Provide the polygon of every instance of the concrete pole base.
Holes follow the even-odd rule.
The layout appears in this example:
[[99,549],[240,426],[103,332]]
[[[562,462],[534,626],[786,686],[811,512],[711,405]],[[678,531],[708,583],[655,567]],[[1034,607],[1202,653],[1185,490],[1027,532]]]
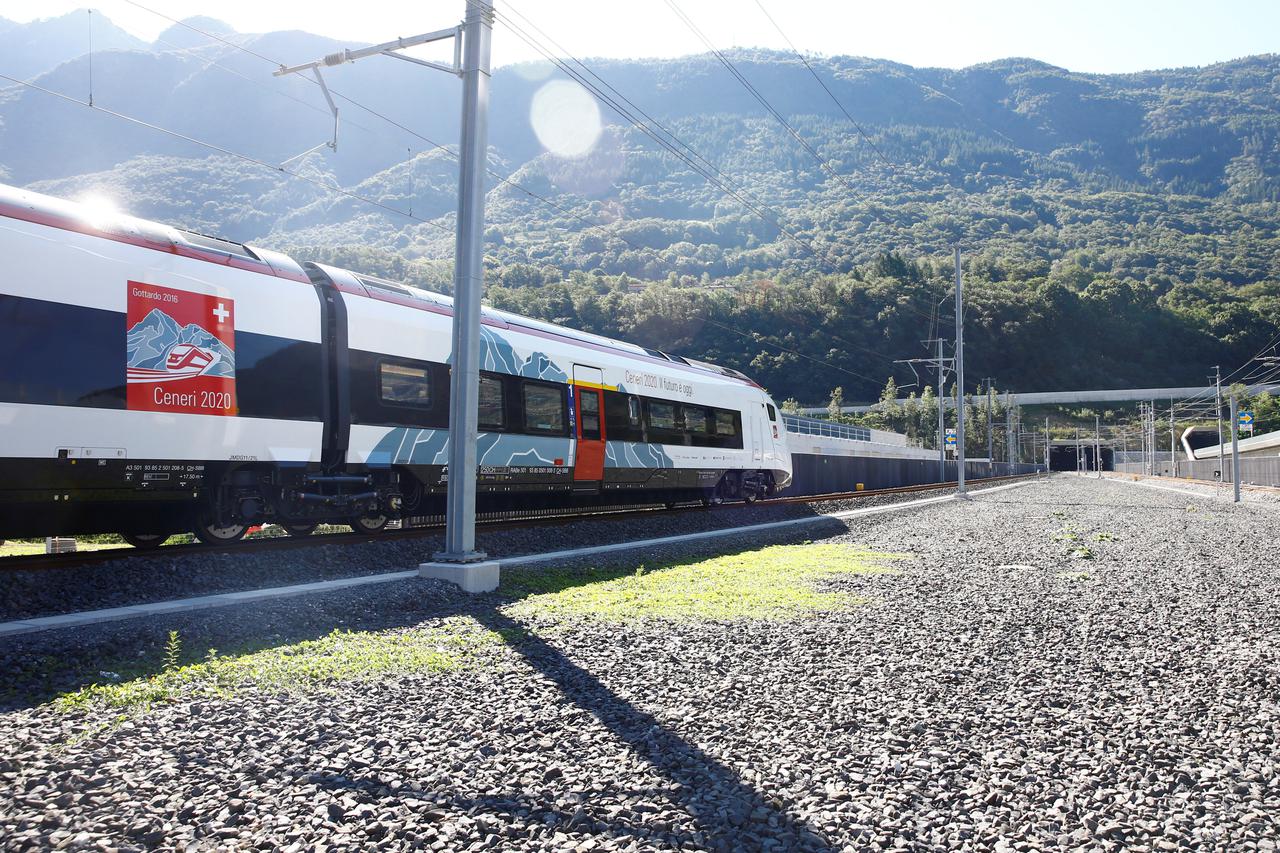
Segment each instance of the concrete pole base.
[[457,585],[464,591],[470,593],[492,592],[498,588],[500,577],[500,563],[495,561],[468,563],[453,563],[431,562],[420,564],[418,572],[420,577],[444,580]]

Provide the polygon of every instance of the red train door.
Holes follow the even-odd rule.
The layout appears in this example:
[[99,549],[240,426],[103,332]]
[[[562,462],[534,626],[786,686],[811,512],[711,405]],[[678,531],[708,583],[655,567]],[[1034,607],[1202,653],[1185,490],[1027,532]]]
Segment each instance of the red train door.
[[577,447],[575,456],[574,477],[575,481],[601,481],[603,476],[605,449],[605,430],[603,420],[603,373],[597,368],[574,365],[574,377],[577,423]]

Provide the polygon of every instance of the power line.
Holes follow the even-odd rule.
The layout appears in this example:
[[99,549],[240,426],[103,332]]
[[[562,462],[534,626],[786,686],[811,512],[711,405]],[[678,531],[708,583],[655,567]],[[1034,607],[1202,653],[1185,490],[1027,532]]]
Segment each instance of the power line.
[[758,343],[762,343],[793,355],[806,359],[834,370],[840,371],[877,385],[881,384],[879,380],[856,372],[770,341],[766,336],[757,332],[748,333],[728,325],[712,320],[704,315],[703,319],[705,323],[721,328]]
[[[195,26],[186,21],[178,20],[134,0],[124,0],[132,5],[177,25],[255,57],[275,67],[282,67],[283,64],[256,51]],[[458,154],[446,146],[433,140],[386,115],[330,87],[331,94],[410,135],[453,158],[458,160]],[[517,183],[486,166],[486,172],[503,184],[511,187],[593,228],[608,229],[605,225],[593,222],[574,212]],[[644,247],[611,230],[610,234],[638,251]],[[329,112],[265,86],[263,87],[324,113]],[[313,85],[320,85],[315,79],[302,77]],[[254,82],[250,77],[231,71]]]
[[[212,58],[196,56],[196,61],[212,66],[240,78],[253,85],[263,90],[287,99],[315,112],[331,117],[330,111],[279,89],[274,88],[229,66],[223,64]],[[195,49],[183,47],[158,37],[154,41],[158,43],[168,45],[174,52],[192,54]],[[371,129],[354,121],[346,120],[343,126],[353,126],[371,135],[375,132]]]
[[135,125],[153,130],[192,144],[310,183],[328,192],[337,194],[372,205],[394,214],[434,227],[452,234],[452,229],[434,221],[425,219],[378,201],[307,176],[216,144],[195,138],[133,116],[90,103],[27,81],[0,73],[0,78],[32,89],[79,106],[108,115]]
[[755,0],[757,6],[779,34],[787,43],[809,72],[867,143],[886,165],[892,174],[897,174],[894,166],[853,117],[817,73],[808,60],[788,37],[760,0]]
[[804,250],[815,256],[819,253],[810,243],[782,224],[779,218],[766,208],[743,195],[739,190],[718,177],[714,170],[701,165],[682,152],[673,142],[665,138],[639,119],[616,99],[611,96],[556,56],[544,45],[524,30],[520,25],[498,11],[496,15],[498,21],[505,26],[569,77],[580,84],[607,106],[718,189],[734,199],[763,220],[771,223]]
[[[623,94],[592,69],[574,56],[558,42],[517,9],[510,2],[506,2],[503,7],[519,17],[529,28],[537,33],[551,45],[602,86],[614,97],[663,133],[672,141],[713,171],[720,177],[726,180],[731,179],[711,161],[679,137],[665,125]],[[763,206],[765,204],[756,196],[752,194],[752,198]],[[502,22],[510,26],[509,20]]]
[[858,192],[845,177],[832,169],[826,161],[745,77],[729,59],[725,56],[681,9],[674,0],[666,0],[667,4],[677,16],[708,48],[734,77],[788,132],[818,163],[821,168],[834,178],[842,183],[852,193]]

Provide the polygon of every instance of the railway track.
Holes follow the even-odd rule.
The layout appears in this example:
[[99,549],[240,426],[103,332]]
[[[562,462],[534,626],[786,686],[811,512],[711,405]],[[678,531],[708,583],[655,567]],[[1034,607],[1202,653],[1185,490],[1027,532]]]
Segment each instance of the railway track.
[[[338,546],[392,540],[423,538],[435,535],[443,528],[443,521],[432,520],[405,528],[373,534],[353,533],[318,533],[303,537],[283,536],[246,539],[231,545],[210,545],[199,543],[164,545],[152,550],[123,549],[117,548],[61,554],[22,555],[0,558],[0,572],[26,570],[52,570],[100,564],[126,558],[144,557],[174,559],[196,554],[289,551],[320,546]],[[709,512],[720,508],[692,504],[678,505],[672,509],[658,503],[636,506],[596,508],[585,511],[580,510],[484,513],[478,514],[477,529],[488,531],[523,528],[560,526],[583,520],[624,519],[655,513]],[[800,496],[783,496],[761,500],[759,505],[810,504],[948,489],[952,484],[933,484]],[[966,480],[967,485],[991,484],[1037,477],[1042,475],[1029,474]],[[735,503],[720,506],[739,506]]]

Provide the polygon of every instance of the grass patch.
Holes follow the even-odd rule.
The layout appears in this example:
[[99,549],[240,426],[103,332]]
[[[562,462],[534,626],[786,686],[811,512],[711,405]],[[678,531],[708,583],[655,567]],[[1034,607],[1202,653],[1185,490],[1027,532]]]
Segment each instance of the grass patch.
[[[0,557],[21,556],[44,554],[46,548],[45,539],[25,539],[21,540],[8,540],[0,544]],[[121,549],[130,547],[121,540],[96,542],[77,538],[77,551],[92,551],[112,549]],[[103,539],[108,537],[97,537]]]
[[516,571],[507,573],[502,592],[525,597],[505,610],[514,617],[535,615],[584,616],[614,623],[644,619],[686,620],[791,619],[810,613],[843,610],[866,601],[846,593],[816,589],[814,582],[833,575],[880,573],[891,571],[883,563],[900,555],[870,552],[835,544],[782,545],[694,562],[641,566],[633,572],[599,568],[582,571]]
[[[456,617],[434,625],[399,631],[335,631],[321,638],[234,655],[220,655],[210,648],[202,662],[178,665],[181,641],[175,632],[170,635],[164,654],[163,671],[114,683],[94,684],[56,698],[55,706],[64,711],[101,707],[144,710],[154,704],[194,697],[227,697],[248,689],[287,692],[321,689],[337,683],[376,680],[395,675],[456,670],[467,666],[483,648],[500,642],[497,635],[464,618]],[[111,680],[115,674],[103,671],[100,675]]]

